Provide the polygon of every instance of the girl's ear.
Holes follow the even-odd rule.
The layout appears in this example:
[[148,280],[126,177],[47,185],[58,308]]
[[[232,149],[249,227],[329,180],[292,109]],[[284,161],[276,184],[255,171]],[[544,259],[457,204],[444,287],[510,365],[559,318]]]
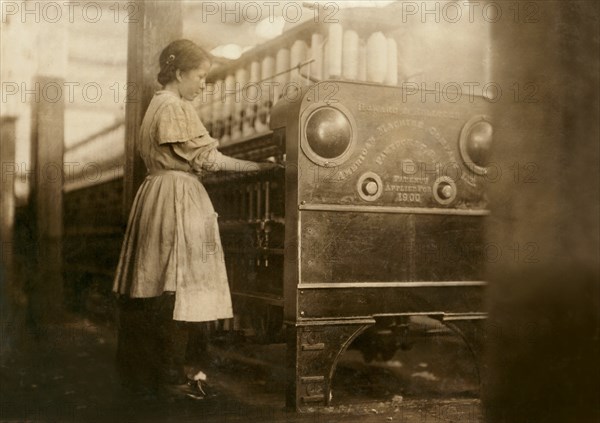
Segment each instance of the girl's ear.
[[181,82],[182,80],[181,73],[180,69],[176,69],[176,71],[175,75],[178,82]]

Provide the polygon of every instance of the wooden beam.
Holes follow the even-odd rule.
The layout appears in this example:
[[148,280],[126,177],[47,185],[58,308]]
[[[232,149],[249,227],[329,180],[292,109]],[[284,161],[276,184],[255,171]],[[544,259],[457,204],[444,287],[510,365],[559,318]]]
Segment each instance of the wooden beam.
[[137,190],[146,172],[146,168],[140,157],[135,144],[143,117],[149,103],[155,91],[160,88],[156,78],[159,71],[158,59],[161,51],[171,42],[182,37],[183,25],[182,7],[181,2],[171,2],[148,0],[139,0],[135,2],[138,11],[136,22],[129,22],[128,56],[127,77],[128,82],[132,88],[128,93],[129,97],[126,107],[126,164],[124,178],[124,218],[126,222],[129,211]]

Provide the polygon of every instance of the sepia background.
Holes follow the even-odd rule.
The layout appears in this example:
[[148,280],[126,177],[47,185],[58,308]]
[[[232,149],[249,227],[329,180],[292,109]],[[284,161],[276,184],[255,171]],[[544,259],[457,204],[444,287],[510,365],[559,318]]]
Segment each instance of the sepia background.
[[[149,1],[47,2],[2,0],[0,110],[2,159],[2,420],[85,421],[107,415],[144,421],[198,421],[412,421],[590,422],[598,420],[600,308],[599,275],[600,232],[599,7],[592,1],[439,2],[373,1],[323,2],[255,2]],[[137,57],[163,48],[146,44],[175,35],[192,40],[215,55],[214,71],[244,57],[303,23],[343,11],[364,17],[365,29],[378,19],[386,24],[385,36],[397,45],[396,84],[432,90],[473,87],[473,94],[486,97],[493,106],[494,126],[493,160],[502,175],[487,187],[491,214],[485,229],[487,243],[496,253],[486,261],[486,295],[485,372],[480,391],[477,369],[463,341],[428,321],[412,321],[416,333],[432,335],[409,351],[369,364],[354,349],[347,352],[334,389],[341,397],[336,409],[305,416],[284,411],[280,369],[266,375],[263,363],[282,359],[280,350],[256,348],[246,352],[256,359],[237,362],[226,348],[212,363],[228,394],[217,403],[151,407],[131,406],[117,395],[113,366],[116,331],[111,283],[115,263],[106,260],[103,271],[88,272],[64,254],[78,249],[68,230],[70,221],[84,222],[94,234],[104,230],[114,240],[108,256],[119,246],[133,187],[119,181],[140,171],[126,158],[128,129],[154,85],[131,85],[133,72],[148,82],[158,71],[157,57]],[[87,215],[66,207],[63,199],[83,188],[102,183],[117,183],[120,195],[87,199]],[[112,215],[113,229],[96,225],[101,215]],[[243,13],[249,2],[257,5],[261,19]],[[72,274],[93,274],[73,283]],[[140,63],[155,63],[143,69],[134,67]]]

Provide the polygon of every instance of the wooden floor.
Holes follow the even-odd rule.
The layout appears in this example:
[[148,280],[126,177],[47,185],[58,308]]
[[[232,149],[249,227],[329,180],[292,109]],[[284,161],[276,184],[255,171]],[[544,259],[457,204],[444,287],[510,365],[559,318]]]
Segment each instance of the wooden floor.
[[132,397],[120,388],[114,367],[116,330],[109,322],[94,322],[79,316],[70,316],[67,321],[29,331],[25,317],[16,315],[12,324],[3,327],[1,386],[2,405],[0,415],[1,421],[97,421],[260,422],[377,422],[385,421],[426,423],[444,421],[481,422],[482,418],[476,391],[476,375],[466,351],[456,338],[444,335],[416,344],[410,351],[400,352],[390,361],[365,363],[359,351],[351,350],[344,355],[336,372],[332,406],[301,415],[285,409],[283,368],[284,344],[261,346],[246,344],[210,346],[208,352],[191,365],[201,367],[214,382],[220,393],[215,399],[195,401],[185,398],[178,400]]

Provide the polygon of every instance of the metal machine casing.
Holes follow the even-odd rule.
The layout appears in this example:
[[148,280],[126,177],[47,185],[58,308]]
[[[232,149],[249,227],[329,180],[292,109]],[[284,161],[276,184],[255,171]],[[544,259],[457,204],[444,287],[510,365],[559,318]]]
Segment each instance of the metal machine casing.
[[480,97],[462,98],[450,104],[441,100],[441,93],[415,91],[407,92],[398,87],[353,82],[327,81],[308,87],[297,99],[279,102],[272,112],[271,127],[286,143],[286,192],[284,286],[284,314],[288,329],[289,402],[301,409],[313,402],[327,402],[336,360],[349,343],[379,317],[424,314],[456,322],[472,322],[483,318],[483,268],[484,260],[483,217],[487,215],[485,189],[493,168],[480,157],[489,147],[489,102]]

